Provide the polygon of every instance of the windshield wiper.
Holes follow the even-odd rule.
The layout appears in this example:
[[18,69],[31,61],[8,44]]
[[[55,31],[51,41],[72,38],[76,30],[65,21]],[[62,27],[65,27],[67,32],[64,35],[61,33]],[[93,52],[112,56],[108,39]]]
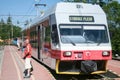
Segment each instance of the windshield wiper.
[[69,42],[74,46],[76,46],[76,44],[72,41]]
[[64,39],[68,41],[74,46],[76,46],[76,45],[70,38],[66,36],[67,38],[62,37],[64,38]]
[[102,40],[99,40],[97,44],[98,47],[102,42]]
[[71,39],[67,37],[67,38],[73,46],[77,46],[76,45]]

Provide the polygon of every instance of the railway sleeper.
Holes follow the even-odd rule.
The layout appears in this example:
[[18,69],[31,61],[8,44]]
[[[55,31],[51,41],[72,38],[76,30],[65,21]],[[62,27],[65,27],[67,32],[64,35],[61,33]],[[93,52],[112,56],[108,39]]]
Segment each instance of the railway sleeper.
[[59,61],[57,71],[58,74],[94,74],[105,73],[106,71],[106,67],[107,61],[105,60],[89,60],[79,61],[75,60],[77,61]]

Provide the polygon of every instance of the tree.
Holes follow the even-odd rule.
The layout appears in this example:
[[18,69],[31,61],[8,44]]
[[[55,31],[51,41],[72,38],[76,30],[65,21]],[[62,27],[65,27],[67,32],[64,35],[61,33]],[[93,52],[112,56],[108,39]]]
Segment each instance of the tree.
[[[5,40],[8,39],[18,37],[22,36],[21,35],[21,28],[18,26],[13,25],[12,20],[10,16],[8,16],[8,18],[6,22],[8,23],[4,23],[4,21],[5,20],[1,19],[0,24],[0,35],[1,39]],[[14,33],[14,35],[11,34]],[[12,33],[12,31],[13,31],[13,32]]]
[[7,24],[8,24],[12,23],[11,16],[9,15],[7,20]]
[[108,22],[110,27],[115,27],[120,26],[120,16],[119,18],[120,14],[120,4],[118,2],[114,1],[115,2],[110,3],[107,5],[103,6],[103,8],[107,15]]
[[2,17],[0,24],[4,24],[4,21]]
[[2,27],[4,23],[4,21],[5,20],[1,19],[0,24],[0,38],[1,40],[2,32]]
[[13,25],[13,30],[14,36],[13,34],[14,39],[16,37],[21,37],[22,33],[21,32],[21,28],[18,26]]
[[120,4],[118,2],[114,1],[115,2],[112,2],[108,4],[103,6],[103,8],[107,16],[108,24],[110,31],[111,37],[111,41],[112,45],[113,55],[117,54],[116,53],[120,55],[120,34],[119,36],[120,32],[120,16],[119,18],[120,14]]
[[120,57],[120,34],[119,36],[120,32],[120,27],[116,28],[114,27],[110,27],[111,39],[112,47],[113,53],[113,55],[118,54]]
[[107,4],[103,1],[101,0],[99,0],[98,4],[102,7],[105,5]]

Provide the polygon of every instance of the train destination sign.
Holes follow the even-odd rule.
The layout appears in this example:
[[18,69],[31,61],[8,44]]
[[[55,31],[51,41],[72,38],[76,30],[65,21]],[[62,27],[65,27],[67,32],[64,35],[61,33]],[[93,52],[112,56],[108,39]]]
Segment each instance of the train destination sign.
[[94,17],[92,16],[69,16],[70,23],[71,22],[94,22]]

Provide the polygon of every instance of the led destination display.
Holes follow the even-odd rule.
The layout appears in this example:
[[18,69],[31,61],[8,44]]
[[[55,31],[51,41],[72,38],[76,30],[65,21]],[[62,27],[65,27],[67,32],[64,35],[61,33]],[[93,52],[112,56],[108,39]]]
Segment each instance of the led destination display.
[[71,22],[94,22],[94,17],[92,16],[69,16],[70,23]]

